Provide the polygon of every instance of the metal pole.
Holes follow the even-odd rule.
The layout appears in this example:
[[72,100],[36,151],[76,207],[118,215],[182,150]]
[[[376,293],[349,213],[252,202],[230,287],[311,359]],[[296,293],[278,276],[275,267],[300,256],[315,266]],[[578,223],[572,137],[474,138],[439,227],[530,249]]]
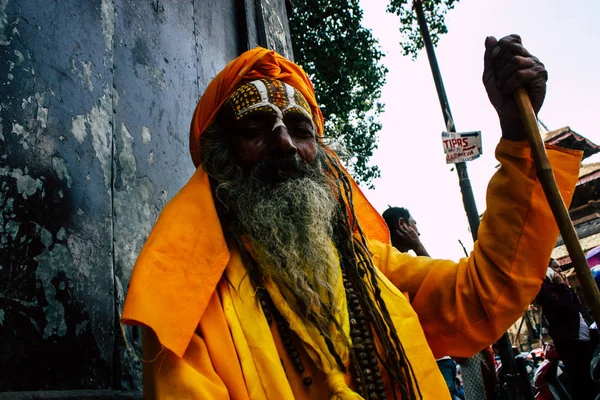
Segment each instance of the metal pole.
[[[424,15],[422,5],[422,0],[414,0],[413,4],[417,17],[431,69],[444,119],[446,124],[446,130],[449,132],[456,132],[456,129],[443,83],[441,74],[428,28]],[[464,206],[467,216],[473,240],[477,241],[477,234],[480,220],[467,170],[466,163],[463,162],[454,164],[458,175]],[[517,400],[522,399],[519,389],[519,380],[517,368],[511,344],[507,333],[505,333],[497,342],[500,352],[503,368],[506,375],[509,394],[511,400]]]
[[[422,5],[420,0],[413,1],[429,61],[439,100],[446,126],[447,132],[456,132],[456,129],[446,94],[439,67],[425,18],[423,12]],[[455,163],[456,170],[458,175],[464,206],[466,212],[473,241],[477,241],[477,234],[480,220],[465,162]]]
[[531,320],[530,314],[530,310],[527,310],[524,315],[525,317],[525,321],[527,326],[528,332],[528,337],[529,351],[533,350],[532,349],[532,343],[534,342],[535,338],[535,328]]

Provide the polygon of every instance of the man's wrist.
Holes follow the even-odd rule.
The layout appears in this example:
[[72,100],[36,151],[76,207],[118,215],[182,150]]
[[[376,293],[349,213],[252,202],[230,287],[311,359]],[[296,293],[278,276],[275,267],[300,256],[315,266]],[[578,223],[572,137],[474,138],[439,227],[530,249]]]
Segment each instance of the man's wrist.
[[429,258],[429,254],[422,243],[419,241],[418,245],[413,248],[413,250],[417,256],[428,256]]
[[525,141],[527,137],[526,136],[525,130],[521,121],[519,118],[513,119],[507,119],[500,117],[500,121],[502,136],[505,139],[515,141]]

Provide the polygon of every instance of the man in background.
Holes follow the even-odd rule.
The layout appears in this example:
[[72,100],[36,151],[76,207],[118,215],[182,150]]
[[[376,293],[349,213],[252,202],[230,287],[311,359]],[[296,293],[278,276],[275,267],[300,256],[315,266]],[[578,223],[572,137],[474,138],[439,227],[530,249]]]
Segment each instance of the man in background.
[[[394,247],[401,252],[407,253],[412,249],[417,256],[431,257],[420,240],[420,233],[417,227],[417,224],[407,208],[389,206],[389,208],[383,212],[382,216],[390,231],[391,242]],[[439,368],[445,380],[453,399],[464,399],[464,391],[458,377],[458,363],[449,356],[445,356],[436,360]]]
[[543,315],[546,322],[555,347],[565,367],[573,382],[572,389],[574,399],[594,399],[599,392],[592,381],[589,368],[596,342],[590,339],[590,329],[580,313],[582,306],[577,294],[569,287],[566,279],[560,272],[560,266],[556,260],[550,259],[546,276],[543,281],[541,288],[536,298],[536,302],[542,307]]
[[400,207],[390,207],[381,214],[390,231],[392,245],[401,252],[406,252],[413,250],[417,256],[430,256],[428,252],[420,240],[420,234],[417,227],[417,223],[406,208]]

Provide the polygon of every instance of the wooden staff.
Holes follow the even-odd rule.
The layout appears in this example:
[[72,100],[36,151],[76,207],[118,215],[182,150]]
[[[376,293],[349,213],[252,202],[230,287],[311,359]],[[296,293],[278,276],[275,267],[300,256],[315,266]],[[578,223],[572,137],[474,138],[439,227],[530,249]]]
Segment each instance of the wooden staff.
[[531,148],[532,154],[537,170],[537,175],[545,194],[574,267],[575,272],[580,282],[586,303],[590,306],[593,319],[600,325],[600,292],[591,273],[589,266],[564,202],[559,191],[552,168],[549,162],[541,136],[538,128],[537,121],[529,96],[524,88],[518,88],[515,97],[517,105]]

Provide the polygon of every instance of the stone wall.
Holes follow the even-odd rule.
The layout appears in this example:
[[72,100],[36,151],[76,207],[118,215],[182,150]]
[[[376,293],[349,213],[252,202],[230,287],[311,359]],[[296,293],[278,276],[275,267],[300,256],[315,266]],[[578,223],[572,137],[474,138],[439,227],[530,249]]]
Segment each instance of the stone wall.
[[118,320],[135,259],[161,209],[192,175],[194,168],[188,153],[189,122],[197,100],[214,75],[240,53],[260,43],[292,57],[284,0],[0,0],[0,390],[0,398],[124,398],[141,391],[140,331],[128,328],[123,335]]

